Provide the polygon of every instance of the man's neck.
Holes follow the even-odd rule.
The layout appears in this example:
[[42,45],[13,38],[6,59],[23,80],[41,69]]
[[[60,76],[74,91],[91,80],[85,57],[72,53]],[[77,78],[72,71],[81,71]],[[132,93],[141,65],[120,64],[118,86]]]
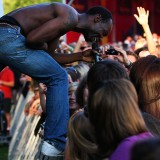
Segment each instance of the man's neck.
[[85,30],[89,28],[89,19],[87,14],[83,13],[84,14],[79,14],[78,17],[78,23],[74,30],[74,31],[79,32],[81,32],[84,28]]

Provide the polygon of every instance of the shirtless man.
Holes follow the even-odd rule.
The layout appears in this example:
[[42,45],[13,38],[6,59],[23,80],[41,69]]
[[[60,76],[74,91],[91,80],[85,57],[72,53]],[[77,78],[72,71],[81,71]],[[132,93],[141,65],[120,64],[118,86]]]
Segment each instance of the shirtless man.
[[95,7],[80,15],[75,9],[68,5],[60,3],[46,3],[26,7],[15,10],[0,18],[0,67],[7,65],[17,69],[21,72],[32,77],[40,82],[44,83],[47,87],[46,104],[46,118],[44,134],[44,141],[42,145],[41,152],[46,155],[51,156],[59,156],[63,154],[66,142],[66,130],[69,116],[68,97],[68,78],[66,72],[59,64],[70,63],[76,61],[85,61],[89,62],[93,61],[93,51],[90,49],[82,52],[71,54],[58,54],[54,52],[57,47],[58,41],[60,37],[70,31],[74,31],[82,33],[87,41],[92,41],[96,39],[100,40],[103,36],[107,36],[112,28],[112,16],[110,12],[104,8],[100,7]]

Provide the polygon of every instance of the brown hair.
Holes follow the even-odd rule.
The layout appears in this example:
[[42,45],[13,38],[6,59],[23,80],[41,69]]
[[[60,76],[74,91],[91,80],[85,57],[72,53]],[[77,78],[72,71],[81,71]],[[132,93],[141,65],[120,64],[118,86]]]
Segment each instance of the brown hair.
[[104,156],[105,157],[109,156],[115,149],[117,146],[123,139],[133,135],[139,134],[139,133],[147,131],[147,129],[144,121],[138,107],[137,96],[136,91],[134,87],[130,81],[123,79],[116,79],[114,80],[110,80],[105,82],[95,93],[91,101],[89,116],[91,123],[94,125],[96,134],[96,138],[100,155]]
[[160,118],[160,58],[155,57],[157,56],[150,55],[149,56],[141,58],[136,62],[134,63],[130,72],[130,78],[135,87],[136,88],[139,99],[139,106],[141,109],[141,110],[149,113],[158,118]]
[[68,130],[68,144],[69,148],[70,160],[95,160],[93,159],[97,160],[97,158],[95,158],[95,155],[97,151],[97,146],[95,142],[95,138],[94,133],[95,135],[94,129],[87,117],[84,115],[83,111],[79,111],[72,115],[69,121]]
[[89,92],[88,103],[88,108],[86,109],[90,110],[90,105],[89,103],[91,102],[92,96],[94,92],[95,88],[96,87],[98,83],[109,80],[113,79],[117,79],[121,78],[128,79],[129,81],[129,76],[124,66],[118,62],[114,60],[108,59],[107,60],[101,61],[93,65],[90,69],[87,76],[87,83]]

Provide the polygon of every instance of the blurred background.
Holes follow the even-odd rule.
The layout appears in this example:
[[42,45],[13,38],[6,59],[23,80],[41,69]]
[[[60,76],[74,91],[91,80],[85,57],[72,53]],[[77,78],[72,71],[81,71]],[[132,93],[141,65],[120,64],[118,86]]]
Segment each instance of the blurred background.
[[[160,15],[160,0],[87,0],[36,0],[29,0],[31,1],[25,0],[0,0],[1,3],[0,14],[3,15],[3,13],[7,13],[17,8],[18,8],[29,5],[34,4],[46,2],[60,2],[69,4],[75,8],[80,13],[85,11],[89,8],[93,6],[100,5],[105,7],[109,9],[111,12],[113,16],[114,22],[114,26],[112,32],[109,36],[108,39],[106,38],[103,39],[103,43],[105,43],[108,41],[113,42],[111,43],[118,41],[122,41],[128,36],[132,36],[136,34],[142,35],[143,31],[141,27],[137,22],[133,16],[133,14],[137,13],[136,10],[137,6],[142,6],[150,11],[149,19],[149,23],[152,33],[156,32],[154,33],[160,34],[160,22],[158,18]],[[80,34],[76,33],[70,32],[66,35],[66,39],[67,43],[71,43],[77,41]]]

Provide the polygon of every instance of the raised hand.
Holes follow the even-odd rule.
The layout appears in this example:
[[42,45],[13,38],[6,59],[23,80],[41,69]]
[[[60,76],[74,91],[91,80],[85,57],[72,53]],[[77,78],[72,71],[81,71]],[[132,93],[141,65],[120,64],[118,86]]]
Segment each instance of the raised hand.
[[136,14],[134,14],[134,18],[135,17],[139,24],[143,26],[144,25],[148,25],[148,23],[149,11],[144,9],[143,7],[137,7],[138,15]]
[[146,39],[147,41],[148,47],[150,54],[157,56],[158,56],[157,51],[157,49],[154,41],[153,38],[150,28],[148,23],[149,11],[144,9],[143,7],[137,7],[138,15],[134,14],[134,16],[140,25],[142,25],[144,31],[146,35]]

